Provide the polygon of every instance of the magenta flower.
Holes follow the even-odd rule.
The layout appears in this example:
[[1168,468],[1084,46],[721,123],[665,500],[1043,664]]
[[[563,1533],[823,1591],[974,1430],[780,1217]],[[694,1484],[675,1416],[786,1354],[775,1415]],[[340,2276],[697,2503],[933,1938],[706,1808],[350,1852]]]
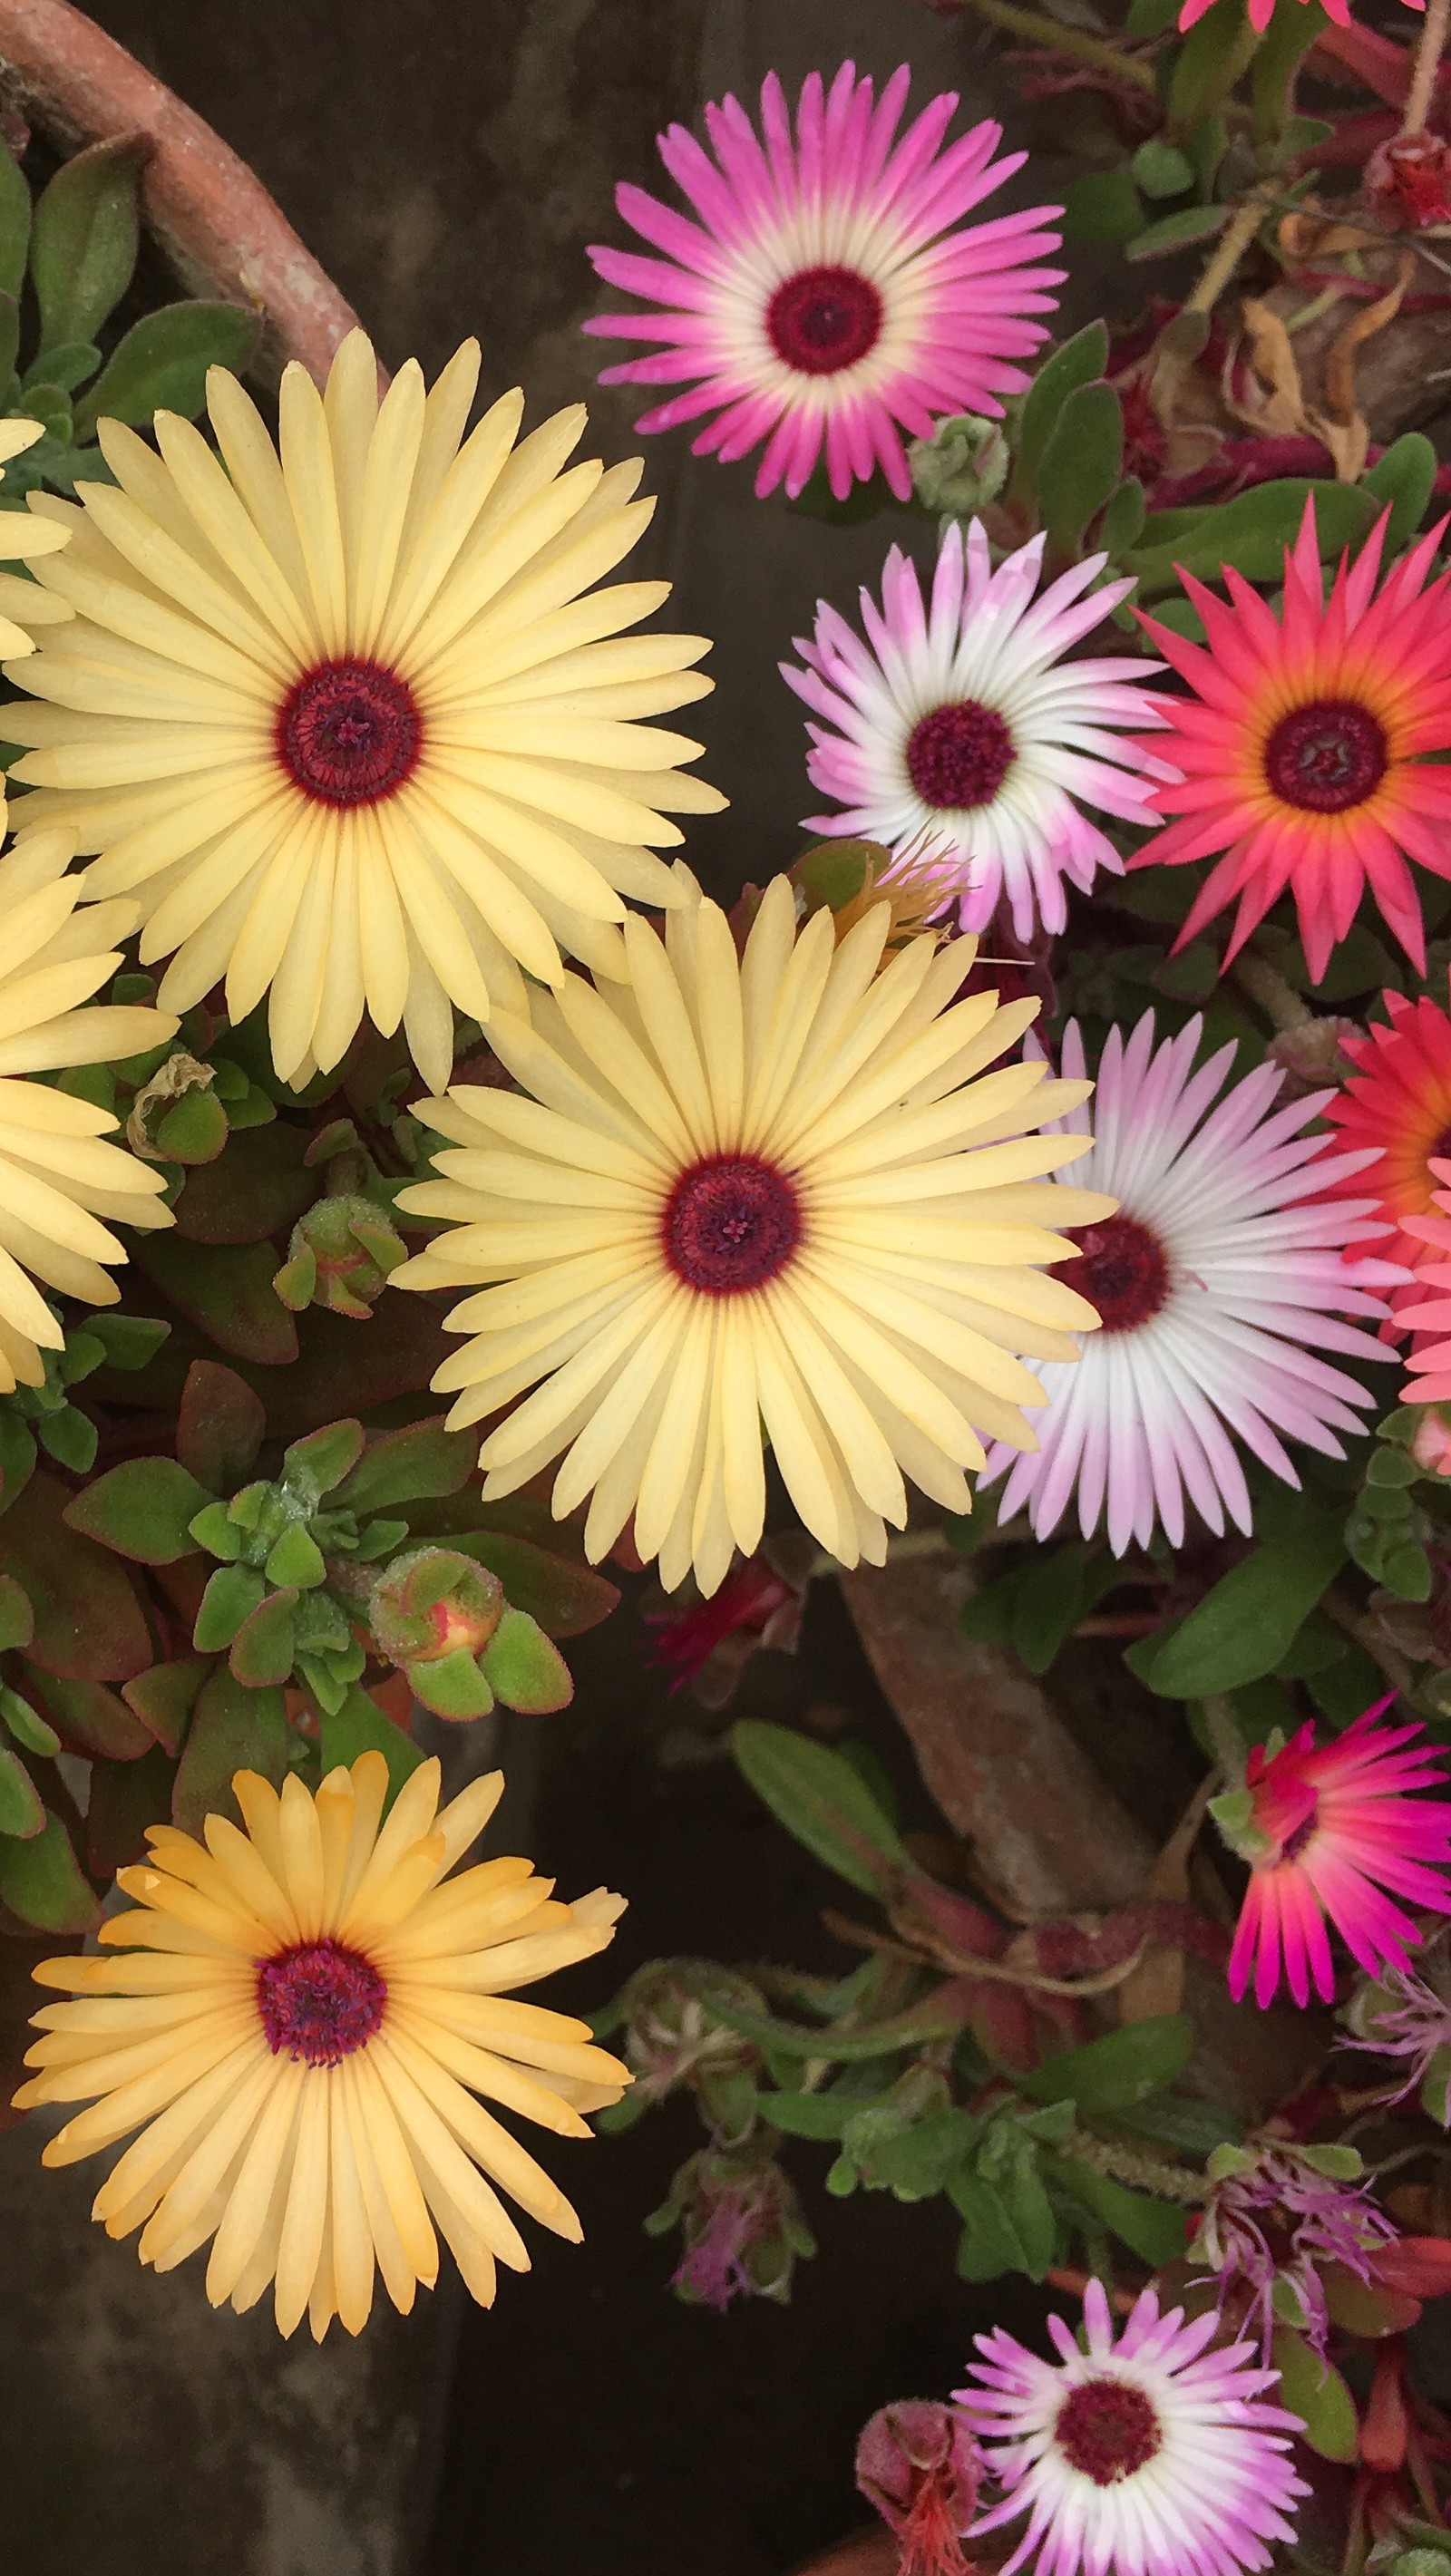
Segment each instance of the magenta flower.
[[1441,1866],[1451,1855],[1451,1802],[1413,1794],[1445,1783],[1444,1761],[1421,1742],[1421,1725],[1381,1726],[1388,1699],[1376,1704],[1334,1741],[1317,1747],[1308,1723],[1276,1751],[1251,1750],[1243,1789],[1215,1802],[1214,1812],[1227,1838],[1252,1865],[1228,1970],[1230,1993],[1240,2000],[1254,1974],[1255,2001],[1268,2006],[1284,1977],[1296,2004],[1332,1999],[1336,1982],[1326,1922],[1338,1932],[1360,1967],[1372,1976],[1388,1965],[1405,1971],[1420,1928],[1393,1898],[1451,1914],[1451,1886]]
[[957,2396],[984,2442],[987,2468],[1005,2490],[1002,2500],[974,2524],[973,2537],[1027,2512],[1029,2524],[1001,2576],[1031,2563],[1041,2576],[1232,2576],[1270,2566],[1273,2544],[1293,2541],[1296,2500],[1309,2492],[1286,2457],[1301,2420],[1267,2401],[1278,2374],[1259,2366],[1248,2342],[1206,2352],[1219,2322],[1213,2310],[1187,2324],[1179,2307],[1162,2316],[1152,2287],[1142,2292],[1116,2344],[1104,2289],[1095,2278],[1084,2293],[1085,2351],[1060,2315],[1047,2320],[1060,2362],[1042,2361],[1000,2329],[975,2339],[984,2361],[970,2366],[979,2385]]
[[[1296,2323],[1323,2359],[1331,2325],[1319,2265],[1334,2262],[1369,2284],[1375,2250],[1397,2238],[1398,2230],[1369,2198],[1366,2190],[1322,2168],[1343,2159],[1353,2168],[1360,2164],[1355,2152],[1335,2148],[1321,2154],[1285,2145],[1251,2154],[1244,2150],[1223,2151],[1229,2170],[1217,2180],[1194,2241],[1193,2256],[1219,2280],[1221,2310],[1225,2292],[1237,2281],[1251,2292],[1253,2319],[1266,2359],[1276,2323]],[[1276,2300],[1277,2283],[1288,2285],[1292,2298]]]
[[1018,939],[1066,926],[1066,882],[1086,891],[1100,869],[1121,876],[1123,859],[1084,805],[1144,827],[1156,820],[1145,800],[1152,780],[1174,775],[1123,728],[1166,723],[1153,693],[1132,683],[1164,666],[1132,657],[1067,658],[1134,586],[1127,580],[1090,588],[1108,558],[1093,555],[1038,591],[1045,540],[1038,536],[993,568],[986,531],[974,520],[965,536],[955,523],[943,541],[926,606],[915,567],[894,546],[885,563],[880,610],[866,589],[859,596],[865,642],[832,606],[819,602],[814,637],[793,639],[806,668],[782,663],[783,677],[813,713],[807,764],[813,786],[843,809],[807,818],[809,830],[872,839],[932,873],[965,932],[984,930],[1005,897]]
[[694,448],[733,462],[766,441],[755,490],[801,492],[825,447],[831,490],[840,498],[879,465],[902,500],[912,492],[901,432],[929,436],[935,417],[961,411],[1000,416],[1002,394],[1022,391],[1029,380],[1017,362],[1039,348],[1063,271],[1031,265],[1060,241],[1044,224],[1062,209],[1038,207],[968,228],[962,219],[1024,164],[1024,153],[993,161],[1002,128],[987,120],[942,149],[958,98],[938,95],[897,140],[911,75],[905,65],[888,80],[880,100],[848,61],[825,92],[819,72],[805,80],[794,122],[775,73],[762,86],[760,135],[734,96],[704,110],[712,154],[680,125],[658,138],[661,157],[698,221],[628,184],[617,188],[618,211],[661,258],[594,245],[589,254],[599,275],[655,309],[587,320],[587,333],[661,344],[655,352],[606,369],[600,381],[684,386],[637,421],[640,431],[664,431],[709,415]]

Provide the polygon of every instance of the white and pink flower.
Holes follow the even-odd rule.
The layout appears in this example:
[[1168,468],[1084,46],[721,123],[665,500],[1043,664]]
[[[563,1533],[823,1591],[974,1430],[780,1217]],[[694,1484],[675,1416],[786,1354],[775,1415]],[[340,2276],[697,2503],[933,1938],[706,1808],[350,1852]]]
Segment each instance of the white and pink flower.
[[[1336,1184],[1377,1159],[1374,1147],[1337,1154],[1333,1135],[1302,1132],[1325,1111],[1327,1091],[1275,1105],[1284,1076],[1268,1063],[1224,1091],[1236,1051],[1233,1041],[1194,1069],[1203,1024],[1197,1017],[1157,1047],[1152,1011],[1128,1034],[1113,1028],[1103,1051],[1090,1113],[1094,1143],[1074,1177],[1118,1199],[1116,1215],[1074,1233],[1081,1252],[1060,1273],[1099,1310],[1101,1329],[1085,1338],[1078,1362],[1039,1365],[1047,1409],[1031,1417],[1041,1445],[1026,1457],[996,1443],[981,1482],[1009,1470],[998,1510],[1004,1521],[1026,1506],[1036,1537],[1048,1536],[1076,1497],[1079,1528],[1089,1537],[1105,1518],[1113,1552],[1147,1544],[1157,1524],[1176,1547],[1184,1538],[1187,1500],[1217,1535],[1228,1520],[1249,1535],[1253,1517],[1240,1446],[1292,1487],[1300,1482],[1285,1440],[1340,1458],[1342,1433],[1360,1434],[1374,1393],[1321,1354],[1385,1363],[1391,1352],[1352,1316],[1377,1324],[1388,1311],[1383,1291],[1405,1280],[1404,1269],[1353,1248],[1389,1231],[1375,1198],[1335,1195]],[[1084,1075],[1082,1035],[1070,1022],[1063,1039],[1062,1073]],[[1087,1105],[1063,1123],[1088,1133]]]
[[1029,380],[1019,362],[1039,349],[1064,271],[1033,264],[1059,246],[1052,206],[1026,209],[971,227],[963,219],[1025,163],[1022,152],[994,160],[1003,129],[986,120],[944,147],[958,96],[939,94],[898,138],[911,75],[903,65],[877,96],[847,61],[826,90],[819,72],[806,78],[794,118],[775,73],[762,85],[760,133],[733,95],[704,110],[711,151],[678,124],[658,139],[664,166],[694,210],[694,219],[628,183],[616,189],[618,211],[657,256],[592,245],[597,274],[654,309],[591,318],[587,333],[660,345],[602,372],[601,382],[684,387],[641,416],[639,431],[663,431],[704,418],[693,447],[733,462],[765,442],[755,490],[801,492],[824,449],[831,490],[840,498],[879,467],[902,500],[912,492],[902,435],[928,436],[937,417],[962,411],[1001,416],[1001,395],[1023,391]]
[[859,595],[864,640],[833,606],[820,602],[813,637],[794,639],[805,668],[782,663],[783,677],[812,712],[807,766],[813,785],[841,809],[807,817],[807,829],[881,842],[908,866],[927,867],[940,879],[944,909],[956,908],[963,931],[982,931],[1005,898],[1019,939],[1066,926],[1066,883],[1087,891],[1099,870],[1122,875],[1124,860],[1084,805],[1144,827],[1156,820],[1146,800],[1154,780],[1174,775],[1122,729],[1165,723],[1156,694],[1134,684],[1163,665],[1125,656],[1064,659],[1134,587],[1129,580],[1090,589],[1107,558],[1090,557],[1038,592],[1045,539],[1037,537],[993,568],[986,531],[974,520],[965,537],[955,523],[944,538],[926,603],[915,567],[894,547],[886,560],[880,609],[866,589]]

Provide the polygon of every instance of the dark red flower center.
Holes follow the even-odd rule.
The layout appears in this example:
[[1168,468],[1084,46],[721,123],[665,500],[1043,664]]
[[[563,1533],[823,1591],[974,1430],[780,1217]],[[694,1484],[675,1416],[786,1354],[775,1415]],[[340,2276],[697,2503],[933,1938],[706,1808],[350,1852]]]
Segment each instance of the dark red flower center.
[[824,265],[797,273],[778,286],[767,309],[767,330],[778,356],[796,371],[811,375],[831,374],[855,364],[870,351],[880,337],[883,321],[883,302],[875,285],[858,271],[838,265]]
[[1309,1811],[1282,1842],[1280,1857],[1283,1861],[1297,1861],[1317,1830],[1319,1822],[1319,1797],[1312,1796]]
[[1265,773],[1270,788],[1286,803],[1311,812],[1337,813],[1366,801],[1384,776],[1389,761],[1383,727],[1370,711],[1354,701],[1323,700],[1295,709],[1275,726],[1265,750]]
[[1138,2388],[1116,2377],[1086,2380],[1071,2392],[1057,2416],[1056,2442],[1070,2464],[1099,2486],[1108,2487],[1142,2470],[1162,2447],[1159,2419],[1149,2398]]
[[[1451,1123],[1442,1128],[1437,1137],[1427,1148],[1427,1164],[1436,1159],[1451,1159]],[[1432,1182],[1439,1186],[1436,1174],[1429,1174]]]
[[423,721],[411,688],[397,673],[376,662],[348,657],[318,665],[295,682],[278,713],[274,735],[278,758],[296,784],[312,799],[340,808],[373,803],[393,794],[412,775],[422,750]]
[[256,1989],[258,2010],[270,2048],[314,2067],[335,2065],[374,2038],[382,2023],[387,1994],[385,1980],[365,1957],[330,1938],[293,1946],[259,1965]]
[[665,1205],[662,1228],[664,1253],[676,1273],[691,1289],[714,1296],[742,1293],[763,1287],[786,1266],[801,1239],[801,1203],[791,1178],[755,1155],[707,1156],[682,1174]]
[[920,719],[907,740],[906,761],[911,783],[926,804],[939,809],[971,809],[992,802],[1017,757],[1012,735],[1000,713],[973,700],[941,705]]
[[1169,1292],[1169,1266],[1160,1241],[1146,1226],[1121,1213],[1093,1225],[1068,1231],[1080,1247],[1079,1255],[1060,1266],[1068,1283],[1098,1309],[1103,1332],[1124,1332],[1144,1325],[1163,1307]]

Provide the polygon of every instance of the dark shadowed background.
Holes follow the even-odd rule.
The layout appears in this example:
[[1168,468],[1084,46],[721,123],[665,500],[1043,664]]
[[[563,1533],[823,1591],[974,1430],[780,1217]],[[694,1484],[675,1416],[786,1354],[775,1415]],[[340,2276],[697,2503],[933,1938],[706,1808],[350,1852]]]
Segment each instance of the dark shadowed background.
[[[542,2242],[533,2278],[504,2277],[497,2310],[463,2316],[452,2379],[410,2479],[429,2531],[409,2537],[380,2517],[346,2562],[302,2509],[267,2520],[267,2539],[211,2521],[205,2443],[227,2401],[225,2375],[168,2422],[143,2400],[124,2425],[136,2486],[88,2496],[97,2458],[83,2424],[69,2424],[56,2477],[54,2403],[5,2464],[7,2576],[156,2576],[204,2565],[231,2576],[550,2576],[586,2564],[599,2576],[782,2576],[862,2519],[849,2474],[855,2429],[877,2403],[952,2387],[978,2328],[997,2315],[1030,2327],[1037,2305],[1020,2284],[988,2295],[956,2285],[942,2208],[807,2196],[824,2245],[786,2310],[760,2303],[722,2317],[681,2308],[665,2292],[673,2253],[639,2229],[700,2133],[674,2108],[617,2141],[548,2153],[586,2221],[583,2249]],[[467,333],[482,339],[484,398],[522,381],[534,419],[579,398],[592,402],[591,452],[632,454],[631,395],[595,393],[593,367],[623,352],[582,338],[580,320],[605,305],[584,255],[589,240],[627,238],[612,211],[616,179],[660,185],[653,135],[730,87],[750,98],[773,64],[793,86],[809,68],[917,66],[914,100],[958,87],[967,118],[992,113],[1006,93],[975,29],[907,0],[97,0],[91,11],[250,161],[396,365],[415,353],[431,374]],[[570,1894],[606,1879],[632,1897],[614,1957],[562,1983],[558,2001],[590,2006],[639,1962],[665,1950],[842,1965],[817,1916],[833,1887],[773,1826],[682,1702],[667,1703],[633,1608],[582,1646],[576,1708],[513,1748],[537,1854]],[[693,459],[681,438],[647,442],[647,484],[661,504],[634,570],[666,573],[677,586],[665,622],[712,636],[716,694],[684,719],[708,745],[701,769],[731,796],[729,812],[693,829],[687,855],[724,896],[789,864],[809,805],[799,707],[775,671],[823,591],[848,609],[895,534],[930,552],[920,521],[832,530],[752,495],[750,468]],[[924,1823],[928,1807],[834,1593],[814,1599],[801,1659],[762,1658],[748,1676],[739,1711],[796,1720],[836,1708],[879,1744]],[[1044,149],[992,209],[1054,198],[1066,165]],[[144,2503],[151,2462],[175,2479],[161,2517]],[[339,2463],[375,2440],[355,2423],[333,2426]],[[105,2302],[86,2311],[114,2336],[104,2358],[125,2362],[128,2345]],[[219,2356],[244,2340],[231,2319],[206,2322]],[[5,2171],[34,2162],[29,2132],[18,2132]],[[137,2293],[124,2335],[144,2339],[149,2312]],[[100,2250],[119,2283],[131,2249]],[[825,2158],[809,2148],[794,2161],[818,2177]],[[79,2229],[92,2183],[71,2194]],[[258,2495],[281,2474],[261,2458]]]

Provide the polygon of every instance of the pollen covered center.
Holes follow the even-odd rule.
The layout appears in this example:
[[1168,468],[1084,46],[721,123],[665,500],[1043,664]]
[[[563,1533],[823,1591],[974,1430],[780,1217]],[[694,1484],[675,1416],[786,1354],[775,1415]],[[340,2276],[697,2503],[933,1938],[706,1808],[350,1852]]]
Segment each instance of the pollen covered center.
[[778,356],[795,371],[815,376],[836,373],[860,361],[880,339],[885,313],[878,288],[858,271],[841,265],[823,265],[793,274],[775,290],[767,310],[767,331]]
[[1105,2377],[1086,2380],[1069,2394],[1057,2418],[1056,2441],[1070,2465],[1101,2487],[1109,2487],[1141,2471],[1162,2447],[1162,2434],[1156,2410],[1142,2390],[1121,2379]]
[[1389,763],[1386,736],[1378,719],[1360,703],[1344,700],[1322,700],[1297,708],[1281,719],[1270,735],[1263,758],[1268,786],[1284,802],[1310,812],[1337,813],[1363,803],[1379,785]]
[[415,770],[423,745],[423,720],[412,690],[398,673],[374,661],[350,657],[324,662],[306,673],[292,686],[277,715],[274,739],[279,760],[296,785],[314,800],[337,808],[376,803],[396,792]]
[[996,797],[1014,763],[1016,752],[1011,731],[1001,714],[973,699],[941,705],[918,720],[906,744],[906,764],[912,785],[924,802],[935,809],[968,810],[988,804]]
[[788,1175],[755,1155],[739,1154],[707,1156],[681,1175],[666,1202],[662,1223],[663,1250],[672,1269],[688,1287],[708,1295],[741,1294],[764,1286],[787,1266],[801,1239],[802,1217],[798,1191]]
[[386,1981],[368,1959],[330,1937],[294,1946],[259,1964],[256,1987],[257,2006],[270,2049],[314,2067],[332,2067],[367,2044],[381,2027],[387,1996]]
[[1070,1231],[1080,1248],[1078,1257],[1060,1266],[1068,1283],[1098,1310],[1102,1331],[1109,1333],[1137,1329],[1152,1319],[1167,1302],[1170,1283],[1169,1265],[1162,1245],[1150,1229],[1126,1215],[1116,1214],[1098,1223]]

